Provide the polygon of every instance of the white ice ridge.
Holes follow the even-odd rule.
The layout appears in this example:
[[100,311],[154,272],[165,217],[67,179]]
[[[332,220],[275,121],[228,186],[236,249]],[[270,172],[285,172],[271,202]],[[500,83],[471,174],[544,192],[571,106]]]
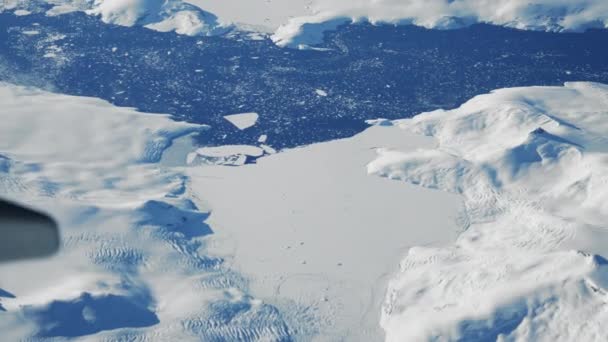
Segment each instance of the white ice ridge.
[[368,165],[368,173],[461,195],[465,203],[468,228],[453,245],[442,248],[418,247],[411,249],[401,263],[401,270],[390,283],[381,319],[387,341],[454,341],[467,340],[532,341],[603,341],[607,335],[608,302],[608,225],[608,86],[590,83],[568,83],[563,87],[540,87],[505,89],[476,97],[457,109],[449,111],[438,110],[394,123],[406,131],[434,137],[438,143],[435,148],[406,152],[381,148],[377,159]]
[[273,39],[279,46],[302,47],[322,42],[323,32],[334,29],[339,25],[350,22],[367,21],[373,23],[412,24],[429,28],[454,28],[477,23],[488,23],[521,29],[557,31],[582,31],[589,28],[608,28],[608,0],[494,0],[490,1],[468,0],[316,0],[313,6],[313,14],[292,18],[275,32]]
[[208,253],[206,242],[213,232],[205,222],[209,213],[196,207],[190,199],[187,178],[179,168],[166,167],[159,162],[164,151],[178,138],[206,130],[204,126],[175,122],[165,115],[140,113],[128,108],[118,108],[98,99],[61,95],[0,83],[0,195],[51,212],[60,224],[63,243],[60,253],[52,258],[35,262],[0,265],[0,328],[2,339],[7,341],[76,338],[88,340],[195,341],[238,340],[289,340],[287,328],[277,309],[249,296],[246,279],[225,266],[222,259]]
[[23,14],[25,10],[35,8],[36,4],[47,4],[53,7],[46,12],[49,15],[58,15],[76,11],[83,11],[91,15],[99,16],[104,22],[128,27],[136,25],[163,32],[175,31],[177,33],[192,36],[207,36],[225,33],[232,26],[220,22],[216,16],[197,7],[179,0],[28,0],[24,1],[6,0],[5,3],[0,3],[0,13],[4,10],[13,10],[17,13]]

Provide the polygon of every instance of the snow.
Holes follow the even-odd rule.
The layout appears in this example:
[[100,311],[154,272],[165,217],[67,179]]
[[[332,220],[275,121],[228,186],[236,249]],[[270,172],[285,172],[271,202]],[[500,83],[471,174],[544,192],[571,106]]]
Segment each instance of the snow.
[[85,11],[86,7],[82,6],[82,8],[79,3],[73,2],[68,2],[64,3],[57,1],[52,3],[53,7],[49,9],[46,13],[47,16],[57,16],[72,13],[78,11]]
[[218,16],[222,22],[228,22],[233,23],[240,27],[258,30],[265,32],[272,32],[281,25],[287,22],[288,18],[299,16],[308,15],[312,14],[311,0],[250,0],[246,1],[238,0],[184,0]]
[[210,213],[196,207],[188,196],[187,178],[179,169],[160,165],[163,153],[177,139],[205,131],[207,127],[172,121],[167,115],[138,113],[128,108],[119,108],[97,99],[61,95],[0,83],[0,135],[0,191],[3,197],[23,202],[52,214],[60,224],[62,236],[61,252],[53,258],[37,261],[0,265],[0,328],[4,340],[35,340],[73,338],[93,340],[233,340],[237,338],[267,340],[286,340],[290,334],[277,310],[248,294],[246,281],[220,259],[208,253],[205,240],[214,232],[205,222]]
[[[129,108],[116,108],[104,101],[91,98],[58,95],[27,88],[0,83],[0,96],[2,103],[3,124],[0,128],[3,136],[0,149],[16,158],[56,163],[63,167],[68,163],[97,163],[91,166],[107,167],[124,166],[138,162],[157,162],[164,149],[169,146],[173,138],[193,131],[200,130],[199,126],[187,124],[173,124],[170,131],[163,133],[162,129],[172,122],[167,115],[157,115],[151,116],[140,114]],[[40,147],[52,141],[52,149],[47,150]],[[49,106],[54,100],[56,105]],[[85,149],[84,143],[90,143]],[[111,112],[107,115],[97,114]],[[59,126],[63,129],[52,129]]]
[[375,146],[400,148],[407,150],[432,146],[430,139],[405,133],[397,127],[372,127],[353,138],[288,150],[258,159],[256,163],[237,167],[214,166],[188,168],[187,175],[198,206],[208,208],[212,212],[207,222],[215,231],[212,252],[229,260],[235,269],[247,276],[252,292],[261,299],[284,310],[295,334],[294,339],[310,340],[304,332],[313,331],[324,340],[350,340],[373,341],[382,339],[383,334],[379,327],[380,311],[388,275],[397,271],[398,262],[410,246],[451,244],[461,228],[456,221],[461,205],[456,195],[427,190],[413,186],[402,186],[381,178],[367,176],[365,166],[374,156]]
[[[377,324],[388,273],[395,272],[398,260],[410,245],[438,245],[453,243],[461,227],[455,222],[462,205],[457,196],[409,186],[396,186],[390,181],[366,175],[365,165],[373,156],[376,145],[404,149],[429,146],[429,139],[414,136],[394,127],[374,127],[354,138],[295,149],[258,159],[258,163],[237,167],[185,165],[186,155],[193,150],[191,135],[205,131],[207,127],[171,121],[166,115],[137,113],[133,109],[116,107],[97,99],[54,94],[43,91],[0,83],[0,135],[0,190],[4,197],[21,201],[52,214],[60,223],[63,243],[60,253],[51,259],[0,266],[0,325],[4,338],[11,340],[74,337],[97,340],[137,339],[144,340],[277,340],[349,337],[376,340],[383,335]],[[206,147],[193,153],[221,156],[237,153],[259,156],[272,148],[265,146]],[[439,214],[434,211],[438,205],[444,210]]]
[[257,122],[260,116],[256,113],[243,113],[239,114],[235,114],[226,116],[223,117],[227,120],[240,130],[244,130],[248,128],[253,127]]
[[[503,0],[489,1],[467,0],[309,0],[251,0],[245,2],[238,0],[41,0],[52,5],[47,15],[59,15],[75,11],[81,11],[100,16],[104,22],[127,26],[140,25],[163,32],[172,31],[187,35],[216,35],[226,33],[235,24],[242,29],[275,34],[271,37],[278,45],[307,49],[311,46],[322,42],[324,33],[346,23],[367,21],[373,23],[412,24],[430,28],[450,29],[477,23],[488,23],[529,30],[568,31],[583,31],[589,28],[608,28],[608,3],[603,0]],[[20,14],[25,14],[22,2],[11,0],[0,4],[0,10],[16,10]]]
[[582,31],[589,28],[608,28],[608,2],[601,0],[585,0],[581,1],[561,0],[497,0],[493,1],[463,0],[340,0],[322,1],[318,0],[312,4],[312,15],[304,14],[291,19],[276,30],[273,39],[279,46],[304,47],[322,42],[323,32],[334,29],[343,23],[368,21],[372,23],[412,24],[430,28],[454,28],[477,23],[489,23],[522,29],[560,31]]
[[608,317],[605,301],[608,285],[608,271],[605,223],[608,216],[607,194],[608,148],[608,86],[590,83],[568,83],[563,87],[540,87],[505,89],[476,97],[455,110],[426,113],[410,119],[393,122],[405,131],[434,137],[438,143],[436,147],[409,151],[391,148],[378,149],[378,157],[367,166],[370,174],[459,195],[464,199],[467,229],[451,247],[412,247],[401,263],[401,271],[390,281],[381,320],[388,341],[429,340],[468,340],[601,341],[605,335],[605,321]]
[[[60,15],[76,11],[83,11],[91,15],[99,16],[103,22],[124,26],[132,26],[137,25],[163,32],[173,31],[179,34],[194,36],[206,36],[223,34],[232,29],[230,25],[221,23],[214,15],[188,3],[178,0],[92,0],[88,1],[76,0],[39,0],[52,6],[46,13],[51,16]],[[0,11],[18,8],[15,12],[19,15],[28,15],[25,10],[18,7],[27,5],[27,1],[4,4],[0,4]]]
[[225,29],[217,29],[216,24],[209,24],[202,20],[199,11],[181,11],[169,16],[164,20],[146,25],[147,28],[162,32],[166,32],[175,31],[176,33],[190,36],[207,35],[213,35],[218,33],[216,32],[225,32]]
[[100,16],[104,22],[125,26],[141,25],[151,29],[163,32],[174,31],[177,33],[191,36],[204,35],[213,35],[226,32],[227,27],[219,23],[215,16],[196,7],[178,0],[172,0],[168,1],[158,0],[147,1],[143,0],[96,0],[93,7],[87,11],[87,13]]
[[[0,193],[53,214],[61,224],[64,245],[56,257],[46,260],[0,266],[0,329],[7,340],[73,337],[100,339],[181,340],[310,340],[317,335],[327,340],[380,340],[385,332],[387,341],[432,340],[568,340],[601,341],[605,337],[608,237],[604,226],[608,215],[608,85],[569,82],[565,86],[503,89],[475,97],[457,109],[435,111],[400,121],[372,120],[369,129],[353,138],[312,145],[266,156],[267,146],[228,146],[193,149],[191,135],[204,132],[208,127],[173,121],[165,115],[143,114],[96,99],[61,95],[0,83]],[[187,153],[219,157],[239,155],[258,157],[256,164],[185,166]]]

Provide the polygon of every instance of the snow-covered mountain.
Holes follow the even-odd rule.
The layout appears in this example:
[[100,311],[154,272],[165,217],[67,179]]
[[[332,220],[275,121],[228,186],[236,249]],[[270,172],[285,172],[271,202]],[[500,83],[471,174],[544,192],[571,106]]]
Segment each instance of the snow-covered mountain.
[[76,11],[82,11],[92,15],[98,16],[106,23],[124,26],[132,26],[137,25],[163,32],[175,31],[177,33],[192,36],[205,36],[221,34],[230,30],[231,26],[220,22],[216,16],[197,7],[179,0],[30,0],[26,1],[10,0],[4,0],[0,5],[0,12],[9,10],[21,15],[44,11],[49,15],[59,15]]
[[[245,4],[214,0],[4,0],[0,4],[0,11],[10,10],[23,15],[44,10],[51,16],[80,10],[101,17],[104,22],[126,26],[140,25],[163,32],[172,31],[188,35],[217,35],[230,31],[233,22],[248,30],[275,30],[272,38],[279,46],[304,47],[322,42],[324,32],[336,29],[340,25],[352,22],[363,22],[397,24],[411,24],[429,28],[445,29],[462,27],[476,23],[486,23],[528,30],[557,31],[583,31],[590,28],[608,28],[608,4],[602,0],[584,0],[580,1],[562,0],[503,0],[489,1],[467,0],[327,0],[299,0],[294,3],[287,1],[272,2],[263,0],[249,1]],[[219,18],[206,10],[210,8],[219,10],[223,15]]]
[[394,122],[403,130],[434,137],[438,143],[435,148],[403,153],[397,150],[380,149],[378,158],[368,165],[368,173],[461,195],[465,203],[468,228],[453,245],[439,248],[416,247],[411,249],[401,263],[401,272],[390,282],[382,319],[388,341],[433,340],[601,341],[605,336],[605,321],[608,317],[608,310],[605,305],[608,292],[608,263],[602,255],[607,255],[608,187],[608,86],[590,83],[569,83],[562,87],[540,87],[505,89],[477,97],[455,110],[426,113],[411,119]]
[[273,39],[278,45],[295,47],[315,44],[322,41],[323,33],[345,23],[367,21],[372,23],[411,24],[431,28],[447,29],[460,27],[476,23],[487,23],[528,30],[559,31],[581,31],[591,28],[608,28],[608,2],[601,0],[585,0],[581,1],[561,0],[495,0],[489,1],[467,0],[331,0],[331,1],[314,1],[314,14],[292,18],[275,32]]

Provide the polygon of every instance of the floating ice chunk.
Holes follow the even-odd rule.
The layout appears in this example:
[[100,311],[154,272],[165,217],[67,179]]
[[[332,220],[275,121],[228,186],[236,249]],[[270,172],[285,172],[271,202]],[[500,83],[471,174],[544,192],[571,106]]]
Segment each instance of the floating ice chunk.
[[393,125],[392,121],[387,119],[381,118],[377,119],[369,120],[364,121],[369,125],[374,126],[393,126]]
[[259,158],[265,154],[265,149],[259,147],[247,145],[226,145],[224,146],[200,148],[187,156],[187,163],[190,165],[217,165],[240,166],[246,164],[248,160]]
[[210,147],[205,147],[201,148],[196,151],[199,155],[214,157],[222,157],[240,154],[243,155],[255,157],[259,157],[263,155],[264,151],[260,148],[255,146],[243,145],[224,145],[226,146]]
[[257,113],[243,113],[241,114],[237,114],[225,116],[223,117],[239,129],[244,130],[253,126],[258,122],[259,116]]
[[278,152],[275,149],[267,145],[263,144],[259,146],[268,154],[275,154]]
[[19,9],[15,11],[14,10],[14,15],[19,16],[25,16],[31,14],[31,12],[27,10]]

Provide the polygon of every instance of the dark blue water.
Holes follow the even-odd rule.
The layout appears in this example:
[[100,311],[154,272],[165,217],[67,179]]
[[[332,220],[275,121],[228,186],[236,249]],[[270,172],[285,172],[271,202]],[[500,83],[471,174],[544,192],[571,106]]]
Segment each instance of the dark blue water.
[[[157,32],[138,27],[128,28],[105,24],[96,18],[77,13],[54,17],[39,15],[20,17],[0,13],[0,79],[42,87],[63,93],[99,97],[118,105],[135,107],[142,111],[174,114],[176,119],[212,125],[214,129],[199,139],[203,144],[255,143],[261,134],[269,135],[268,143],[278,149],[351,136],[365,128],[364,120],[382,117],[391,119],[408,117],[424,111],[457,106],[473,96],[496,88],[536,85],[560,85],[567,81],[608,81],[608,31],[598,30],[577,34],[529,32],[484,25],[449,31],[429,30],[411,26],[373,26],[366,24],[344,26],[329,34],[323,46],[332,51],[302,51],[278,48],[268,40],[256,41],[237,31],[226,37],[197,38]],[[224,115],[256,111],[261,117],[257,126],[241,132],[223,119]],[[316,88],[328,92],[328,97],[317,96]],[[38,30],[38,35],[24,35],[27,30]]]

